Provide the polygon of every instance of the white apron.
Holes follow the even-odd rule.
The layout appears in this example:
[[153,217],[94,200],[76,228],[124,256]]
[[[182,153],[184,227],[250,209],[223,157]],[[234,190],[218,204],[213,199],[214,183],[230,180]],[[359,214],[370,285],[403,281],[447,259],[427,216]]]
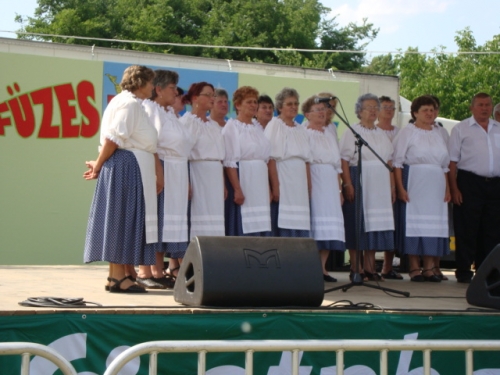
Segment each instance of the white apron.
[[367,232],[383,231],[394,230],[394,225],[393,212],[389,171],[380,161],[376,160],[370,161],[362,161],[362,183],[363,207],[365,230]]
[[267,164],[262,160],[243,160],[239,162],[239,174],[240,184],[245,197],[245,201],[241,206],[242,226],[243,234],[267,231],[271,231],[271,224],[269,198],[269,181]]
[[279,201],[278,228],[301,230],[310,230],[310,215],[306,168],[305,161],[299,158],[292,158],[290,159],[276,161],[279,183],[280,194]]
[[163,242],[188,242],[188,223],[187,218],[188,196],[189,183],[188,170],[188,163],[187,158],[175,157],[162,157],[164,164],[164,211],[162,237]]
[[224,196],[223,173],[222,165],[220,161],[190,161],[190,171],[193,196],[191,202],[191,238],[198,236],[225,236],[224,209]]
[[447,204],[444,200],[445,195],[446,183],[443,170],[440,166],[428,164],[410,165],[407,191],[409,197],[409,201],[406,206],[406,237],[438,237],[447,238],[449,234],[448,221],[448,211]]
[[141,175],[145,205],[145,225],[146,243],[154,243],[158,242],[158,229],[157,206],[156,178],[155,161],[154,155],[146,151],[135,149],[126,149],[129,151],[133,152],[138,163]]
[[338,186],[338,174],[332,164],[311,164],[310,167],[312,183],[311,206],[311,234],[313,239],[317,241],[328,241],[335,240],[345,242],[344,222]]

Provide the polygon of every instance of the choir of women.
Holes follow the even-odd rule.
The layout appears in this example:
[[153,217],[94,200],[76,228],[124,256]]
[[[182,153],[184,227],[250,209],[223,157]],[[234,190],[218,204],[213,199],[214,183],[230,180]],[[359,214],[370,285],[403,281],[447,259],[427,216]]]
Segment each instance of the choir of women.
[[[390,172],[367,147],[363,149],[361,162],[363,197],[356,196],[358,156],[353,133],[345,129],[339,144],[336,125],[332,122],[337,101],[332,93],[322,92],[305,100],[301,108],[306,120],[302,126],[296,122],[300,104],[298,91],[285,87],[275,96],[275,101],[250,86],[242,86],[233,93],[232,102],[237,116],[221,124],[228,95],[208,82],[193,83],[185,94],[177,85],[180,78],[176,72],[165,70],[153,71],[143,66],[131,66],[125,70],[121,84],[122,91],[111,100],[102,117],[99,154],[96,161],[88,161],[84,179],[98,179],[89,216],[84,256],[85,262],[106,261],[110,264],[105,290],[115,293],[146,293],[145,289],[172,288],[190,239],[199,236],[255,236],[310,237],[315,240],[321,262],[324,282],[338,281],[326,271],[327,259],[332,251],[350,251],[351,277],[356,273],[362,274],[365,281],[384,281],[375,268],[375,251],[393,251],[396,228],[399,252],[409,255],[411,281],[440,281],[442,276],[434,261],[449,252],[447,206],[450,196],[447,177],[449,158],[446,146],[448,134],[434,123],[437,107],[436,100],[427,95],[414,99],[411,109],[414,121],[402,129],[392,143],[388,135],[391,113],[386,124],[381,119],[379,98],[367,93],[358,98],[355,109],[359,122],[352,126],[389,165],[394,161],[395,173]],[[396,197],[396,187],[399,201],[395,228],[392,206]],[[383,100],[383,111],[393,110],[394,102]],[[333,97],[326,106],[320,97]],[[169,268],[164,268],[164,257],[169,257]],[[189,105],[186,112],[179,118],[184,105]],[[365,253],[356,263],[359,251]],[[357,225],[361,235],[356,238]]]

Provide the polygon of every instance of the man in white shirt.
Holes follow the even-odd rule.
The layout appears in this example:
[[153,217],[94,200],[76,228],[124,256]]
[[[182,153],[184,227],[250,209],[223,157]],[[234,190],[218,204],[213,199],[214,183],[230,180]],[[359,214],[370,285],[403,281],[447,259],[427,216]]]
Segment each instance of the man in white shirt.
[[492,98],[487,93],[479,93],[474,96],[470,108],[473,116],[456,125],[452,130],[449,142],[450,164],[449,182],[453,203],[454,230],[456,239],[456,251],[455,255],[457,264],[456,275],[457,281],[463,283],[470,283],[472,276],[471,266],[473,262],[477,270],[485,258],[500,241],[500,124],[491,118],[493,110]]

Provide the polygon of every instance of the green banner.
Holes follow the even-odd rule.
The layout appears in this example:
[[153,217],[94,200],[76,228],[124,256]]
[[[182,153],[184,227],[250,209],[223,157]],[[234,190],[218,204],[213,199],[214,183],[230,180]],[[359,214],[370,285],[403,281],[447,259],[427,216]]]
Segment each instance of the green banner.
[[[456,315],[440,315],[416,316],[395,314],[363,313],[293,313],[214,313],[196,312],[192,314],[133,315],[129,314],[86,314],[66,313],[0,317],[0,342],[24,341],[43,344],[52,347],[70,361],[80,375],[103,374],[107,366],[115,357],[128,348],[142,342],[161,340],[263,340],[282,339],[286,340],[311,339],[414,339],[433,340],[442,339],[469,340],[500,339],[500,320],[498,316]],[[189,354],[159,354],[158,359],[158,374],[178,375],[197,374],[197,353]],[[287,352],[254,354],[254,374],[281,375],[290,374],[291,353]],[[209,354],[207,358],[208,375],[244,375],[244,353]],[[335,375],[335,353],[307,352],[301,354],[300,375]],[[345,355],[346,375],[373,375],[379,373],[379,352],[352,352]],[[465,354],[461,352],[432,352],[432,375],[453,375],[465,373]],[[389,352],[389,374],[423,374],[422,352]],[[492,352],[475,352],[474,357],[475,375],[500,375],[500,355]],[[2,375],[19,374],[21,356],[0,356],[0,371]],[[143,356],[129,363],[121,373],[125,375],[148,375],[148,356]],[[51,364],[39,357],[31,359],[31,375],[44,375],[61,374]]]

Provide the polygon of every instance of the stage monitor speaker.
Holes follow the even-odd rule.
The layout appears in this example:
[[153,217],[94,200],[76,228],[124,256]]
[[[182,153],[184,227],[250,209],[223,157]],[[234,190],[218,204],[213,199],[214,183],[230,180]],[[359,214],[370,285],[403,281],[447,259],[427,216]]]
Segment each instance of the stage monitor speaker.
[[245,237],[209,237],[201,236],[195,238],[190,242],[178,274],[174,289],[175,301],[186,305],[199,306],[242,307],[279,307],[290,306],[317,307],[322,304],[324,293],[324,284],[320,257],[314,240],[309,238]]
[[489,308],[500,309],[500,245],[497,245],[486,258],[478,269],[467,290],[466,295],[467,302],[472,305]]

